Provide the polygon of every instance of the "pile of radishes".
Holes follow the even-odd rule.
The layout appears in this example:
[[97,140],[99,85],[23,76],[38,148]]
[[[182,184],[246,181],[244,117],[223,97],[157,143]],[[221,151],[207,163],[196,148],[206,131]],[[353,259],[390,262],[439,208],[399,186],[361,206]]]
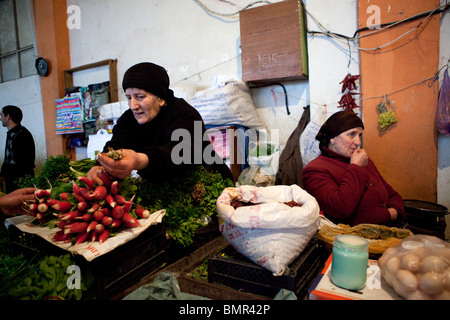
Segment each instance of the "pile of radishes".
[[37,189],[35,193],[35,201],[28,204],[28,210],[40,224],[56,219],[53,224],[61,230],[57,231],[52,238],[56,241],[72,242],[76,245],[85,241],[97,241],[101,244],[112,235],[124,228],[131,228],[141,226],[137,218],[147,218],[151,212],[139,205],[133,204],[133,197],[127,200],[120,192],[121,185],[119,181],[113,179],[103,171],[99,171],[99,175],[103,181],[103,185],[95,185],[93,181],[85,177],[78,177],[80,184],[72,181],[72,193],[59,193],[59,199],[50,198],[51,190]]
[[450,244],[434,236],[422,235],[414,235],[403,240],[399,243],[387,249],[379,259],[378,264],[381,270],[381,274],[388,284],[402,297],[409,300],[450,300]]

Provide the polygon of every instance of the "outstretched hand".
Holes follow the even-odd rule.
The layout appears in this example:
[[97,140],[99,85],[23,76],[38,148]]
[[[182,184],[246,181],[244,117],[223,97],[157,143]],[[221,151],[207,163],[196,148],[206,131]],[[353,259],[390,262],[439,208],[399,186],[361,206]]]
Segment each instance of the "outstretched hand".
[[[122,158],[119,160],[115,160],[109,157],[106,152],[98,155],[98,160],[101,166],[105,170],[112,176],[121,179],[123,179],[130,175],[133,170],[139,170],[145,168],[148,164],[148,158],[145,154],[136,152],[130,149],[122,149]],[[96,173],[92,172],[92,176],[94,176],[94,182],[96,182],[95,178],[95,174]],[[100,169],[97,166],[96,170]],[[95,166],[90,172],[94,170]]]
[[34,194],[35,188],[31,187],[27,188],[18,189],[1,197],[0,198],[0,209],[3,214],[10,216],[18,214],[23,214],[27,212],[23,208],[24,202],[34,200]]

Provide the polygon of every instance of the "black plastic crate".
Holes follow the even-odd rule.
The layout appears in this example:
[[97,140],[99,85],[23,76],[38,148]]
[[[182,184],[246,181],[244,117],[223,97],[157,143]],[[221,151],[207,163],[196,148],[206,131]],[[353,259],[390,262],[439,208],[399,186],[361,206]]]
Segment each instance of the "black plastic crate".
[[193,243],[188,246],[184,246],[175,242],[172,238],[168,240],[168,247],[170,263],[174,262],[182,258],[198,249],[217,238],[222,236],[219,229],[218,219],[216,217],[209,223],[207,225],[201,226],[196,230],[193,236]]
[[[75,263],[80,266],[82,272],[91,272],[95,277],[95,281],[91,286],[89,292],[91,292],[96,296],[94,298],[103,300],[118,297],[127,289],[141,280],[141,279],[158,270],[168,261],[167,246],[164,224],[160,223],[149,227],[137,237],[123,244],[111,251],[88,262],[83,256],[75,255]],[[11,254],[15,255],[20,254],[30,258],[39,255],[56,255],[67,254],[68,252],[35,235],[24,233],[14,226],[9,226]]]
[[[284,274],[279,276],[274,276],[272,272],[256,264],[247,258],[237,252],[230,246],[222,252],[208,258],[208,282],[223,284],[235,289],[249,292],[269,297],[273,297],[282,289],[287,289],[293,291],[299,299],[306,295],[308,289],[313,280],[322,269],[327,256],[322,244],[316,237],[313,237],[301,254],[290,264]],[[230,255],[233,257],[226,257]]]

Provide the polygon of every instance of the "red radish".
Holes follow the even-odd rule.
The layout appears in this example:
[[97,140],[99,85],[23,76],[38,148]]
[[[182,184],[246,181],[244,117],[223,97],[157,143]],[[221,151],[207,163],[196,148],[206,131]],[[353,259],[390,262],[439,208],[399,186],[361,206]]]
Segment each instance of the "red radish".
[[137,207],[136,205],[135,211],[136,215],[141,218],[145,218],[149,217],[150,213],[149,210],[146,209],[139,205]]
[[91,213],[86,213],[81,216],[76,218],[79,219],[80,219],[84,221],[89,222],[93,220],[93,217]]
[[47,205],[51,207],[52,206],[58,203],[59,201],[60,200],[53,199],[49,198],[51,199],[47,199],[46,204],[47,202]]
[[114,199],[116,203],[120,205],[124,205],[127,201],[124,196],[117,194],[115,196],[114,194]]
[[35,198],[40,199],[48,198],[50,195],[50,194],[49,190],[41,189],[36,189],[34,192]]
[[43,202],[44,203],[39,203],[37,207],[37,211],[41,213],[47,212],[48,211],[48,207],[47,203]]
[[120,219],[113,219],[112,224],[111,222],[111,227],[115,227],[113,228],[120,226],[122,222]]
[[91,202],[89,201],[94,201],[95,199],[92,192],[86,188],[80,188],[80,193],[81,195],[86,201]]
[[110,209],[106,207],[102,207],[104,208],[101,208],[101,212],[102,211],[104,216],[110,216],[111,214]]
[[76,238],[75,245],[79,244],[85,241],[88,237],[88,232],[85,231],[83,232],[78,233]]
[[71,235],[69,234],[65,234],[63,230],[57,232],[53,235],[53,239],[56,241],[60,241],[69,242],[71,241]]
[[72,205],[67,201],[59,201],[59,202],[53,205],[52,204],[52,208],[58,211],[69,211],[71,209]]
[[72,186],[72,190],[74,195],[81,196],[80,188],[76,183],[75,181],[71,181],[73,182]]
[[123,205],[124,209],[125,214],[126,213],[130,211],[132,207],[133,203],[132,204],[132,200],[128,201]]
[[105,230],[105,226],[102,224],[100,223],[96,225],[94,231],[96,233],[100,234]]
[[98,173],[98,177],[103,181],[103,185],[108,188],[110,188],[112,181],[112,180],[108,173],[103,170],[98,170],[97,173]]
[[31,203],[28,206],[29,212],[30,210],[33,214],[34,213],[38,211],[38,204],[35,202]]
[[66,234],[69,233],[77,233],[84,232],[87,230],[88,224],[87,222],[74,222],[70,224],[65,226],[64,231]]
[[85,187],[89,190],[92,190],[94,188],[94,184],[93,180],[90,179],[86,177],[82,176],[77,178],[79,179],[79,180],[84,183]]
[[108,216],[104,216],[101,221],[102,225],[107,226],[111,224],[113,220],[114,219]]
[[114,195],[118,194],[120,191],[120,185],[118,181],[116,180],[115,180],[111,183],[110,190],[111,194]]
[[60,193],[59,196],[62,200],[68,200],[68,197],[69,193],[67,192],[63,192],[65,193]]
[[86,231],[89,232],[95,229],[95,228],[98,224],[98,222],[96,221],[92,221],[88,226]]
[[124,210],[124,206],[117,206],[113,208],[112,213],[112,217],[116,219],[121,219],[123,216],[125,212]]
[[101,221],[104,216],[103,212],[100,210],[96,210],[93,214],[94,219],[98,221]]
[[116,206],[116,202],[114,201],[114,197],[112,195],[108,194],[107,196],[106,194],[105,200],[108,205],[113,208]]
[[107,194],[107,188],[104,186],[97,186],[94,191],[93,193],[93,197],[97,200],[101,200],[105,199],[105,198]]
[[88,207],[88,203],[86,201],[82,201],[77,203],[77,210],[81,212],[82,212],[86,211]]
[[95,203],[86,211],[90,212],[94,212],[100,209],[101,206],[99,202],[98,204],[97,202]]
[[76,201],[81,202],[86,202],[86,200],[83,196],[74,194],[73,195]]
[[95,232],[95,230],[90,233],[90,238],[91,242],[97,241],[99,236],[99,233]]
[[138,220],[133,217],[128,213],[125,213],[122,218],[122,220],[126,226],[130,227],[131,228],[140,226],[140,224]]
[[109,236],[110,233],[108,229],[106,229],[100,234],[99,239],[99,243],[101,244],[105,241],[106,241]]
[[67,222],[67,221],[60,220],[56,222],[56,226],[61,229],[64,229],[65,225],[69,224]]
[[58,216],[60,220],[74,220],[77,216],[78,218],[78,211],[74,210],[76,211],[72,211]]
[[38,221],[41,222],[45,222],[44,217],[45,216],[41,213],[37,213],[36,215],[36,219],[40,220]]

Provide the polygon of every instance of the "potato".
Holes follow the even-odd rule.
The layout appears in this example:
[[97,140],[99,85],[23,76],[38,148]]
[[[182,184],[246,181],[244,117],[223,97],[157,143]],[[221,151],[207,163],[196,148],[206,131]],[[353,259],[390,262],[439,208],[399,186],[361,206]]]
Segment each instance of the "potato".
[[419,289],[430,295],[437,295],[439,294],[443,291],[444,287],[441,275],[439,273],[433,272],[427,272],[420,276],[419,283]]
[[442,292],[438,295],[434,296],[434,299],[437,300],[450,300],[450,291],[446,290]]
[[435,255],[430,255],[426,257],[421,261],[420,271],[423,273],[433,272],[438,273],[442,273],[446,269],[446,265],[444,261],[439,257]]
[[401,259],[401,268],[409,271],[413,273],[415,273],[418,271],[419,271],[421,265],[420,262],[420,258],[416,255],[412,253],[406,253]]
[[408,294],[407,299],[408,300],[431,300],[431,297],[427,294],[420,290],[416,290]]
[[442,273],[443,284],[445,289],[445,290],[450,291],[450,267],[448,268],[447,268],[445,272]]
[[396,277],[401,286],[403,287],[405,291],[410,292],[416,291],[418,287],[418,280],[416,276],[411,272],[407,270],[401,269],[396,273]]
[[401,262],[400,258],[397,256],[392,256],[387,260],[385,265],[386,271],[387,271],[392,274],[395,275],[400,268]]

